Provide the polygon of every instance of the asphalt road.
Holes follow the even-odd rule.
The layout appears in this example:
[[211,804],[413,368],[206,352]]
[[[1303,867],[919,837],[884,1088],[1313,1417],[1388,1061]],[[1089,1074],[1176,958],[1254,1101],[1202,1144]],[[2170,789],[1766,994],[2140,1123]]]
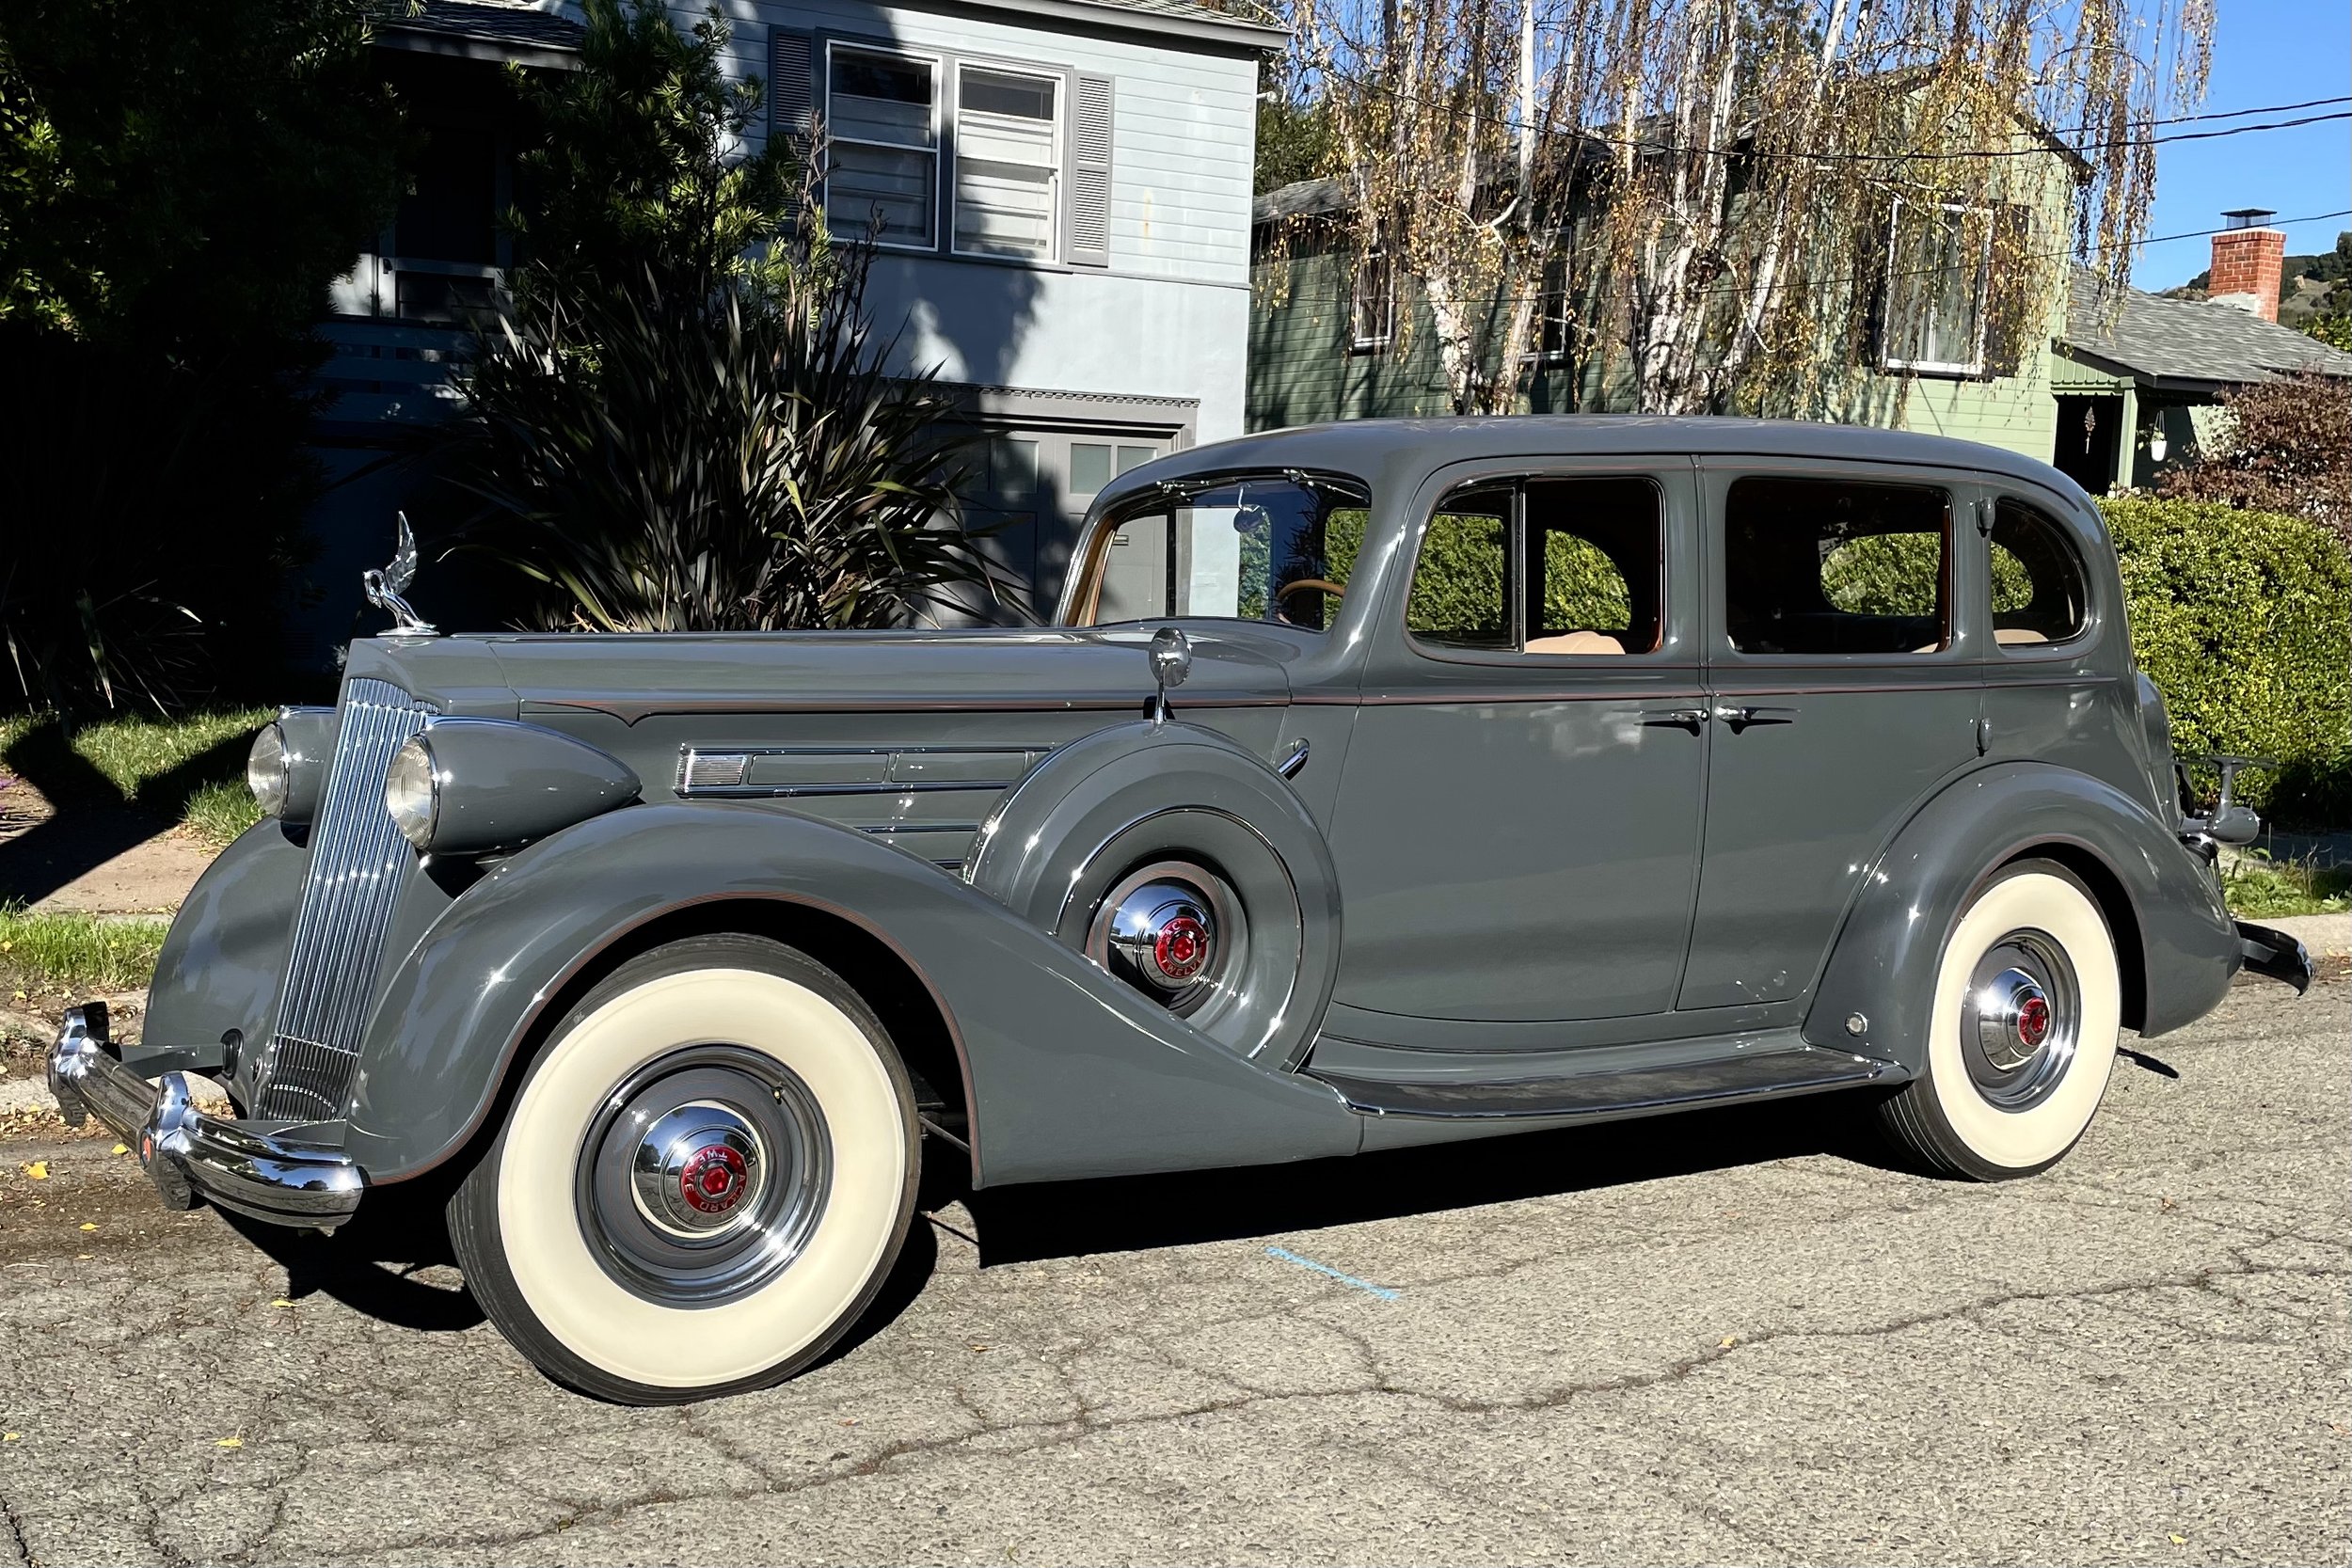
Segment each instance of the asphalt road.
[[993,1194],[936,1208],[866,1336],[787,1388],[700,1407],[645,1413],[597,1404],[548,1386],[484,1325],[424,1230],[251,1241],[214,1214],[165,1215],[110,1139],[0,1145],[0,1552],[31,1563],[187,1561],[1427,1562],[1432,1561],[2340,1561],[2347,1556],[2347,986],[2325,983],[2306,998],[2248,982],[2215,1017],[2122,1064],[2093,1134],[2051,1176],[1988,1189],[1889,1170],[1836,1102],[1658,1121],[1324,1165]]

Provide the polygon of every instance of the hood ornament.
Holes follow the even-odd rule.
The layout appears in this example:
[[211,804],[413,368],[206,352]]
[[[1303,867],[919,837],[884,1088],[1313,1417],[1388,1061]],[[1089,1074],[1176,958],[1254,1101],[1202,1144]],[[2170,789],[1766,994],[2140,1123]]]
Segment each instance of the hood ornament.
[[437,627],[420,617],[403,596],[414,580],[418,568],[418,547],[405,511],[398,513],[397,552],[385,568],[366,570],[362,575],[363,590],[368,602],[394,616],[393,635],[437,635]]

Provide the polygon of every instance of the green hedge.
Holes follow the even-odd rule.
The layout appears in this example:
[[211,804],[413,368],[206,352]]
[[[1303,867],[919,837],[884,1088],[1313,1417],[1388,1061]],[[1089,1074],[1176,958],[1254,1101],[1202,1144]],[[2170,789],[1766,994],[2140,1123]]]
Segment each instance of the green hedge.
[[2117,545],[2137,659],[2167,698],[2178,754],[2210,752],[2277,756],[2282,768],[2246,775],[2247,800],[2293,825],[2342,827],[2352,817],[2352,560],[2327,531],[2298,518],[2201,502],[2123,499],[2100,503]]

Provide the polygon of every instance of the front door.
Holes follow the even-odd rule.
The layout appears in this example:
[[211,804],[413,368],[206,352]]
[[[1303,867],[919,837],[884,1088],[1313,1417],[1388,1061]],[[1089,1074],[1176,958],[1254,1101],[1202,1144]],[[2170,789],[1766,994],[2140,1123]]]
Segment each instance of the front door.
[[1979,756],[1980,632],[1954,609],[1977,594],[1981,550],[1960,548],[1955,530],[1975,518],[1974,484],[1941,470],[1826,472],[1819,466],[1704,465],[1708,542],[1710,735],[1705,863],[1680,1007],[1709,1008],[1788,1001],[1808,990],[1851,900],[1886,841],[1930,795]]
[[1370,1039],[1484,1047],[1496,1042],[1478,1029],[1438,1035],[1402,1020],[1533,1022],[1632,1017],[1670,1008],[1684,957],[1694,888],[1708,736],[1698,685],[1694,485],[1688,466],[1661,465],[1476,478],[1427,495],[1413,576],[1376,626],[1331,836],[1345,904],[1344,948],[1335,996],[1334,1032]]

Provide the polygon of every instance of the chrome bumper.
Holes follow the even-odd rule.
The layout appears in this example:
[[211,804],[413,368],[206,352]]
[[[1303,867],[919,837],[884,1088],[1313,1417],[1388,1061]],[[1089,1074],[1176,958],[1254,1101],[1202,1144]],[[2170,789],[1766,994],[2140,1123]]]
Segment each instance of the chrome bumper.
[[2307,991],[2314,977],[2314,965],[2301,941],[2275,929],[2238,921],[2235,927],[2241,942],[2242,969],[2292,986],[2300,994]]
[[189,1210],[199,1199],[265,1222],[330,1229],[350,1218],[365,1192],[366,1179],[353,1159],[337,1149],[292,1143],[196,1110],[186,1073],[173,1070],[151,1082],[126,1067],[109,1041],[103,1006],[70,1008],[48,1060],[48,1083],[69,1125],[79,1125],[92,1113],[134,1148],[168,1208]]

